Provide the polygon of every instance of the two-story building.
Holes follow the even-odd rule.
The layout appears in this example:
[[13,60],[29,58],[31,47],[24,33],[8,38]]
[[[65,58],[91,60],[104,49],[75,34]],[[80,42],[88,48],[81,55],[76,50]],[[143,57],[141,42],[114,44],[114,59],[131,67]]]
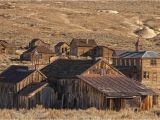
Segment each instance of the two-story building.
[[144,80],[157,81],[155,82],[160,81],[160,56],[157,52],[151,51],[128,51],[123,53],[118,55],[119,56],[114,56],[113,61],[113,66],[114,66],[123,73],[130,78],[134,79],[135,80],[142,81]]
[[56,55],[61,56],[68,56],[70,53],[70,46],[65,42],[60,42],[56,44],[55,47],[55,51]]
[[73,39],[70,44],[70,55],[73,56],[78,56],[76,57],[85,56],[89,56],[88,53],[90,53],[90,52],[93,48],[97,46],[97,44],[95,40],[93,39]]

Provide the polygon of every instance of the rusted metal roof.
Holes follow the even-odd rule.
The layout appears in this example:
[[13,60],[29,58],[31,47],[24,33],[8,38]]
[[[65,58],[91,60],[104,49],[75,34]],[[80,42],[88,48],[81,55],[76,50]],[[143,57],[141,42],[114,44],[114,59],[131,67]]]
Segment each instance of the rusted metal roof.
[[152,89],[148,88],[144,85],[136,81],[134,81],[130,79],[125,76],[119,75],[115,76],[111,75],[102,76],[98,75],[100,76],[85,76],[79,75],[81,76],[77,76],[77,77],[85,82],[99,91],[105,94],[107,98],[108,97],[118,98],[117,97],[123,98],[127,98],[136,96],[149,95],[153,95],[160,94],[155,92]]
[[24,96],[31,97],[36,94],[36,93],[40,91],[48,85],[48,83],[44,82],[34,82],[36,83],[32,83],[23,89],[17,94],[20,96]]

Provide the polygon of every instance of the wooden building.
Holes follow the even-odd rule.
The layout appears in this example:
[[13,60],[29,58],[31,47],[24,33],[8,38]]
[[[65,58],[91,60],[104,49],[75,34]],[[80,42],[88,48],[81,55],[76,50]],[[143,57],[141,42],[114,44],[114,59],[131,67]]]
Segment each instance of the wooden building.
[[20,57],[20,59],[26,61],[30,61],[34,64],[43,64],[50,63],[50,58],[56,55],[55,54],[51,49],[50,49],[46,47],[42,46],[37,46],[32,48],[31,48],[24,52]]
[[48,48],[50,48],[50,44],[46,43],[42,40],[38,38],[34,38],[36,39],[32,39],[29,43],[29,47],[28,45],[29,48],[33,48],[37,46],[42,46]]
[[140,81],[147,80],[153,81],[157,82],[160,81],[160,56],[157,52],[151,51],[128,51],[116,56],[114,56],[113,60],[113,64],[114,66],[128,77],[132,79]]
[[[0,108],[32,108],[36,106],[37,105],[43,105],[44,107],[48,107],[47,106],[44,101],[46,96],[44,96],[45,88],[47,88],[48,84],[46,80],[47,80],[46,76],[44,74],[37,70],[33,70],[28,68],[27,66],[13,65],[0,74]],[[52,103],[51,99],[48,99],[48,103]],[[48,96],[50,96],[49,93]]]
[[91,107],[95,107],[99,109],[120,110],[129,107],[138,109],[143,110],[147,110],[153,107],[153,105],[157,104],[153,98],[157,100],[158,93],[146,87],[140,83],[135,81],[131,80],[125,76],[119,71],[107,63],[102,60],[80,60],[58,59],[52,63],[41,70],[48,78],[49,84],[53,85],[55,91],[58,95],[56,103],[56,107],[65,108],[80,108],[85,109]]
[[109,64],[112,64],[112,58],[115,52],[115,50],[105,46],[101,46],[99,45],[95,47],[90,51],[90,55],[89,56],[93,58],[102,58],[106,60]]
[[8,42],[4,40],[0,40],[0,53],[11,54],[15,54],[16,52],[16,46],[14,44],[8,43]]
[[86,53],[87,53],[92,49],[97,46],[97,44],[95,40],[93,39],[73,39],[70,44],[70,55],[73,56],[77,56],[78,57],[83,56],[87,56]]
[[55,45],[55,53],[59,56],[66,56],[70,54],[70,46],[65,42],[59,42],[59,43]]

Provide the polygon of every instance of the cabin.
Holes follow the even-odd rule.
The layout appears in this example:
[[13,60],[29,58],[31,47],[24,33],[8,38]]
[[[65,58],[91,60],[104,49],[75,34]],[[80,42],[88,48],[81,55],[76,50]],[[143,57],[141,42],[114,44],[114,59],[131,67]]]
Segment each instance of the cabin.
[[59,42],[59,43],[55,45],[55,53],[59,56],[66,56],[70,54],[70,46],[65,42]]
[[108,47],[104,46],[101,46],[99,45],[95,47],[91,50],[90,55],[90,57],[95,58],[102,58],[106,60],[109,64],[112,64],[112,58],[115,52],[116,51]]
[[159,82],[160,80],[160,56],[157,52],[153,51],[128,51],[113,57],[113,66],[114,66],[120,71],[128,77],[134,80],[138,80],[140,82],[149,80],[147,81]]
[[11,54],[15,54],[16,52],[16,46],[14,44],[8,43],[8,42],[4,40],[0,40],[0,53]]
[[[16,65],[12,65],[3,72],[0,75],[0,95],[1,93],[0,100],[0,108],[18,108],[16,109],[23,108],[32,108],[37,106],[35,105],[43,105],[44,107],[48,107],[48,104],[45,104],[46,102],[47,95],[50,96],[49,94],[45,94],[47,93],[46,90],[49,90],[46,76],[44,74],[37,70],[30,69],[30,68],[26,66]],[[47,99],[48,103],[52,104],[52,99]]]
[[33,48],[37,46],[42,46],[48,48],[50,48],[50,44],[46,43],[42,40],[38,38],[34,38],[36,39],[32,39],[29,43],[29,47],[28,45],[29,48]]
[[97,44],[95,40],[93,39],[73,39],[70,44],[70,55],[73,56],[81,57],[82,56],[88,56],[89,51],[92,51],[90,50],[97,46]]
[[34,64],[46,64],[50,63],[50,59],[54,56],[55,56],[55,53],[50,49],[46,47],[42,46],[36,46],[38,47],[34,47],[29,49],[24,52],[23,53],[20,57],[20,60],[25,61],[30,61]]
[[86,60],[58,59],[53,62],[47,66],[40,71],[47,76],[49,84],[53,86],[56,94],[58,95],[55,104],[57,108],[77,108],[86,109],[90,107],[94,107],[99,109],[112,110],[119,110],[123,109],[130,108],[141,110],[147,110],[152,108],[153,106],[158,104],[157,101],[159,93],[149,88],[138,82],[132,80],[128,78],[123,74],[119,71],[106,62],[101,59],[97,60]]

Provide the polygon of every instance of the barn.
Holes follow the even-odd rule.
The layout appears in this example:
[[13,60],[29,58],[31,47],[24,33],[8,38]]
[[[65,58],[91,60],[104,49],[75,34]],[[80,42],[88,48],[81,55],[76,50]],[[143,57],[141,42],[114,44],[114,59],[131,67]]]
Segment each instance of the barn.
[[[91,107],[95,107],[99,109],[120,110],[128,107],[131,108],[135,108],[141,110],[146,110],[150,109],[155,105],[157,105],[158,93],[151,89],[138,82],[132,80],[128,78],[123,74],[119,71],[101,59],[97,60],[82,60],[62,59],[58,59],[53,62],[47,66],[40,71],[47,76],[49,84],[52,85],[58,95],[57,99],[55,104],[60,108],[80,108],[85,109]],[[134,105],[131,103],[135,103]]]

